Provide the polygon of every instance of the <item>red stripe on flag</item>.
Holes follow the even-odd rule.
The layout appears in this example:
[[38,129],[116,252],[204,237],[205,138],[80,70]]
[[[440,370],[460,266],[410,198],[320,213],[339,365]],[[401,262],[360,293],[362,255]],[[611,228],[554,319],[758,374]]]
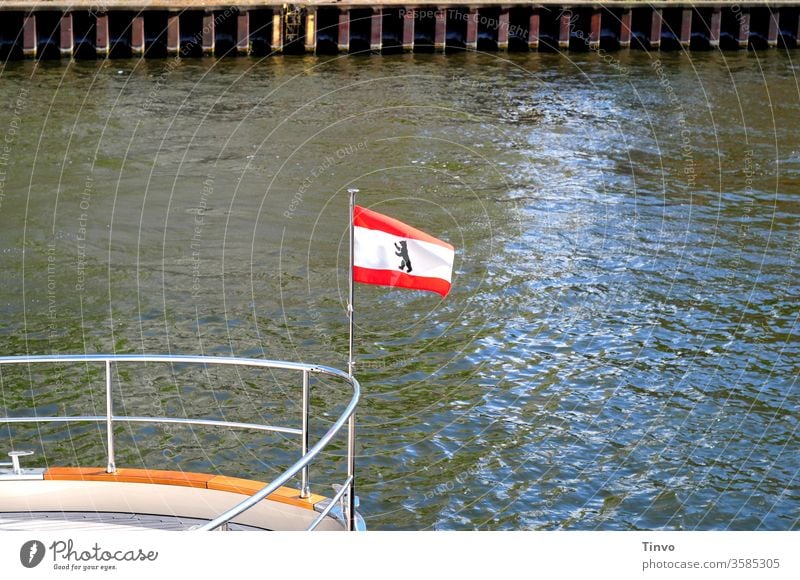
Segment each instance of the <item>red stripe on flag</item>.
[[437,293],[444,297],[449,293],[452,284],[443,279],[439,278],[410,275],[404,272],[392,270],[380,270],[353,266],[353,277],[354,281],[364,283],[398,287],[421,290],[432,291]]
[[454,251],[454,247],[450,244],[388,216],[359,206],[355,206],[354,213],[354,226],[358,226],[373,230],[378,230],[401,237],[415,239],[438,245]]

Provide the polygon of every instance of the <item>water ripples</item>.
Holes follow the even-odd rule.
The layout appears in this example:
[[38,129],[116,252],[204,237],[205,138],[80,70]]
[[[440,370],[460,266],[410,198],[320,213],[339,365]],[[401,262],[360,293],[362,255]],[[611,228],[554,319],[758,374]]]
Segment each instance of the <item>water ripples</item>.
[[[28,104],[27,126],[8,169],[0,223],[4,355],[30,352],[161,351],[299,358],[341,367],[346,355],[343,266],[346,226],[341,194],[355,183],[362,189],[362,202],[452,241],[458,249],[455,286],[447,300],[376,288],[358,288],[358,354],[365,397],[360,412],[359,495],[371,529],[796,529],[799,326],[798,154],[792,125],[797,89],[780,56],[761,62],[766,80],[746,54],[684,60],[661,54],[662,68],[680,101],[670,102],[647,54],[630,53],[624,76],[590,54],[510,56],[401,57],[370,60],[277,59],[275,69],[245,60],[181,62],[160,85],[161,66],[118,63],[126,75],[99,74],[89,62],[35,72],[41,83]],[[273,378],[224,376],[216,382],[166,371],[127,379],[126,406],[234,420],[290,420],[292,390]],[[267,477],[296,455],[292,442],[239,434],[147,429],[125,432],[120,458],[130,465],[209,470],[251,477]],[[67,375],[2,376],[3,409],[99,413],[102,385],[92,377]],[[13,441],[36,441],[49,462],[102,463],[102,434],[95,425],[64,429],[19,429]],[[58,258],[55,335],[48,312],[46,244],[53,240]],[[331,423],[338,391],[320,384],[315,405],[321,431]],[[324,470],[341,464],[341,442],[326,455],[311,481],[325,494]],[[74,292],[78,242],[86,249],[86,291]],[[13,63],[2,73],[24,83],[31,74],[30,63]],[[88,174],[94,179],[90,209],[79,208]],[[33,161],[40,131],[55,138],[46,140]],[[75,224],[82,211],[89,215],[85,233]],[[691,127],[687,148],[678,120]],[[210,175],[214,198],[201,198]],[[28,204],[26,236],[18,228]],[[49,192],[60,187],[58,208]]]

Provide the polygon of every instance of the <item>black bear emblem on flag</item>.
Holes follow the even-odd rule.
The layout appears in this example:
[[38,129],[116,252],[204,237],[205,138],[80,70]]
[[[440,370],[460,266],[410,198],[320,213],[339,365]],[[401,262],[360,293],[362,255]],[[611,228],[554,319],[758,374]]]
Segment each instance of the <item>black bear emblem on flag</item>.
[[394,243],[395,249],[396,247],[395,255],[399,256],[402,260],[399,268],[401,271],[404,270],[408,273],[412,272],[412,268],[407,246],[407,241],[403,240],[398,243]]

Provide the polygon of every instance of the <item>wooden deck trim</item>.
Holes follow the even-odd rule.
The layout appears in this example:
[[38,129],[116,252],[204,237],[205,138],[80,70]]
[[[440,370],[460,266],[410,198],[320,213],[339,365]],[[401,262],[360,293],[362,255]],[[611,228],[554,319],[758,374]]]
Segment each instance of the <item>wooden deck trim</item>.
[[[118,468],[116,473],[108,474],[104,468],[92,467],[51,467],[44,472],[44,480],[63,481],[84,481],[117,482],[180,486],[228,492],[250,496],[265,487],[268,483],[232,477],[188,472],[125,468]],[[265,499],[313,511],[315,504],[327,498],[313,493],[309,498],[301,498],[298,490],[282,486]]]
[[[208,483],[207,487],[214,490],[225,491],[247,495],[252,495],[264,487],[267,483],[225,476],[214,476]],[[324,496],[312,494],[307,498],[301,498],[299,490],[293,489],[288,487],[282,486],[270,495],[267,499],[307,509],[312,509],[315,504],[326,499]]]
[[86,467],[51,467],[44,474],[44,480],[69,480],[143,483],[202,488],[207,488],[207,482],[214,476],[187,472],[119,468],[115,473],[109,475],[104,468]]

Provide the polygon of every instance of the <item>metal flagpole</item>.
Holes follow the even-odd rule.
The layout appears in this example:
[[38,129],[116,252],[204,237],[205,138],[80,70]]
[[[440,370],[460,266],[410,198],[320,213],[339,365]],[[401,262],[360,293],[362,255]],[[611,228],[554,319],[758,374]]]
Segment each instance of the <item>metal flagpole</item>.
[[348,373],[352,378],[354,371],[354,283],[353,277],[354,259],[354,225],[355,195],[360,191],[357,189],[348,189],[349,197],[349,206],[350,210],[349,215],[350,224],[349,233],[349,293],[347,309],[349,320],[349,345],[348,368]]
[[[350,243],[349,252],[349,294],[347,307],[349,320],[349,342],[348,373],[352,379],[354,375],[354,265],[354,221],[355,199],[358,189],[348,189],[349,197],[349,239]],[[347,497],[346,516],[346,528],[351,531],[355,529],[355,455],[356,419],[355,410],[348,421],[348,433],[347,452],[348,456],[347,465],[348,475],[350,479],[350,489]]]

